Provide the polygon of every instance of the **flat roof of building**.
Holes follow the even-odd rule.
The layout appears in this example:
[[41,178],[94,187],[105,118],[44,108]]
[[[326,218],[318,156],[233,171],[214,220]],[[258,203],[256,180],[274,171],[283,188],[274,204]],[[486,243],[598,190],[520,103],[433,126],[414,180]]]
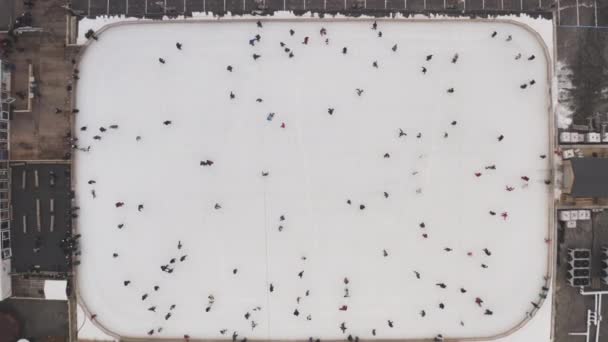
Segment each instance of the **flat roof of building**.
[[608,197],[608,158],[572,158],[571,162],[574,176],[574,180],[571,191],[571,195],[575,197]]
[[11,26],[13,19],[13,0],[0,0],[0,31],[7,31]]

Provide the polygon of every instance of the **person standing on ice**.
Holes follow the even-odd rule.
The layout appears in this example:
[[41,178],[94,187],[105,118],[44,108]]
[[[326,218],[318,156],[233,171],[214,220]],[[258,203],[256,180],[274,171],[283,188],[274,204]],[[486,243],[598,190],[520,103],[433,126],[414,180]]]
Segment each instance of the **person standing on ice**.
[[483,300],[481,298],[477,297],[475,299],[475,303],[480,307],[482,306]]
[[303,41],[302,44],[307,45],[309,40],[309,38],[310,37],[306,36]]
[[176,42],[176,47],[178,50],[182,50],[182,44],[180,42]]

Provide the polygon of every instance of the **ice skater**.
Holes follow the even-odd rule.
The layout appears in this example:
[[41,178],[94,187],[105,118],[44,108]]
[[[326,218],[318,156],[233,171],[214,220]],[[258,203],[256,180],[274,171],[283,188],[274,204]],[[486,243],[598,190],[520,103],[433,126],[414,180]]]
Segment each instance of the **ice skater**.
[[296,32],[292,29],[290,29],[289,32],[292,37],[295,33]]
[[486,309],[484,313],[484,315],[493,315],[493,311],[492,311],[488,309]]
[[343,47],[342,52],[343,54],[347,54],[347,47]]
[[258,28],[262,28],[263,26],[261,22],[261,21],[258,20],[257,23],[256,22]]
[[364,91],[364,90],[360,88],[356,88],[356,92],[358,96],[362,96],[362,95]]
[[503,136],[502,134],[498,136],[497,140],[500,142],[504,139],[504,134]]
[[476,172],[474,173],[475,177],[479,177],[483,174],[480,172]]
[[309,37],[307,35],[302,42],[302,44],[307,45],[309,41]]
[[252,56],[254,60],[254,61],[260,58],[262,56],[254,53]]
[[333,115],[334,111],[334,108],[328,108],[327,112],[328,112],[329,115]]
[[497,35],[497,31],[493,31],[493,33],[491,35],[492,38],[495,38]]
[[320,35],[322,36],[327,35],[327,31],[326,29],[322,27],[320,30]]
[[226,69],[228,70],[226,71],[232,72],[233,71],[233,67],[230,65],[228,65]]
[[436,283],[435,285],[443,289],[444,289],[448,286],[444,283]]
[[394,52],[396,52],[398,47],[398,45],[396,44],[390,49]]
[[454,88],[448,88],[447,91],[447,93],[451,93],[450,94],[454,93],[455,89],[454,91]]
[[378,22],[374,21],[371,28],[373,30],[377,30],[377,23]]
[[511,192],[516,188],[507,185],[505,188],[506,191]]
[[490,255],[492,254],[489,249],[485,248],[483,249],[484,253],[488,256],[492,256]]
[[166,126],[168,126],[172,124],[172,121],[170,120],[166,120],[162,123]]
[[417,279],[421,279],[421,276],[419,272],[415,270],[413,271]]
[[236,95],[231,91],[229,95],[229,96],[231,100],[236,98]]
[[182,44],[180,42],[176,42],[176,47],[178,50],[182,50]]
[[430,61],[433,57],[433,54],[430,54],[426,56],[426,61]]
[[165,64],[166,63],[165,59],[161,58],[158,58],[158,60],[161,64]]
[[144,207],[144,205],[143,204],[139,204],[138,206],[138,210],[139,212],[143,211]]
[[531,179],[530,178],[526,176],[522,176],[521,179],[527,182]]
[[393,328],[394,326],[394,322],[391,320],[387,320],[387,323],[390,328]]
[[378,68],[378,62],[376,61],[375,60],[372,64],[372,65],[374,68]]
[[115,205],[116,208],[120,208],[120,207],[124,206],[124,202],[116,202]]
[[481,298],[477,297],[475,299],[475,303],[480,307],[482,307],[483,301]]
[[453,64],[457,63],[459,56],[459,55],[457,52],[453,57],[451,61]]
[[421,66],[421,70],[424,75],[426,74],[427,70],[427,68],[423,66],[422,68]]
[[407,132],[406,134],[400,127],[399,129],[399,133],[398,137],[400,138],[406,136],[407,136]]
[[496,168],[497,167],[493,164],[494,165],[485,166],[485,169],[488,170],[495,170]]
[[535,59],[535,55],[532,54],[532,55],[527,58],[530,62],[531,61]]

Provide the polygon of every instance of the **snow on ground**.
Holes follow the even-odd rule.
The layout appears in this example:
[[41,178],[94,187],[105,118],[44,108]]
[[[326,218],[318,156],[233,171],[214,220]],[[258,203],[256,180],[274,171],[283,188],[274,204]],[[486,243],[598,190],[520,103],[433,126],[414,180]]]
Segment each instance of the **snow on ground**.
[[570,93],[573,88],[572,81],[571,82],[572,71],[568,66],[560,62],[556,63],[556,76],[558,83],[558,104],[556,108],[557,127],[566,129],[571,125],[573,113],[573,105]]
[[[261,29],[253,21],[130,25],[111,28],[87,49],[79,67],[77,127],[80,147],[91,151],[76,153],[75,171],[83,254],[78,279],[80,297],[98,323],[120,336],[135,336],[217,338],[224,329],[227,339],[236,331],[241,338],[341,338],[349,336],[385,338],[460,337],[489,336],[506,331],[522,320],[536,302],[547,271],[549,197],[549,161],[539,156],[549,154],[547,70],[541,45],[528,31],[508,23],[379,21],[378,30],[371,30],[372,21],[264,21]],[[248,42],[260,33],[260,42]],[[214,165],[199,165],[210,159]]]

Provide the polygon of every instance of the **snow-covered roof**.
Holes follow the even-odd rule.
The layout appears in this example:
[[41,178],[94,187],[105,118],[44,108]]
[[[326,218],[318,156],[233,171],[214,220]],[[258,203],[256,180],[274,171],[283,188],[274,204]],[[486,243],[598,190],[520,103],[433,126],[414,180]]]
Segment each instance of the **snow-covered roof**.
[[0,261],[0,300],[3,300],[11,296],[12,292],[12,287],[10,274],[11,268],[11,259],[5,259]]
[[67,281],[63,280],[46,280],[44,287],[45,298],[51,300],[67,300],[66,289]]

